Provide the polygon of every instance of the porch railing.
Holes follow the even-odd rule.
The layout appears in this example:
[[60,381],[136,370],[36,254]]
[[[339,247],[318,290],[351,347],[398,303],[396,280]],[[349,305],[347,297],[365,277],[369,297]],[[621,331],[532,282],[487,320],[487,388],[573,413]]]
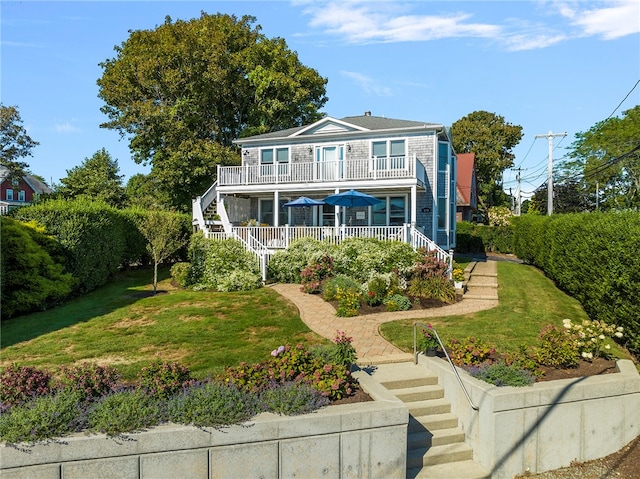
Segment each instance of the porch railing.
[[364,180],[416,178],[417,162],[415,155],[405,157],[373,158],[325,161],[318,162],[310,161],[305,162],[234,166],[218,166],[218,185],[226,186],[269,184],[321,182],[339,180]]

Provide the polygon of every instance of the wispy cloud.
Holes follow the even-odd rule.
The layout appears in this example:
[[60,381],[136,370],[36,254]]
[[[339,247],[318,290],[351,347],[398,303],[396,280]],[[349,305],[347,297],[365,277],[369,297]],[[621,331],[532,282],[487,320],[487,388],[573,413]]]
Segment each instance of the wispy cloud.
[[[452,4],[457,11],[445,12],[440,11],[433,14],[410,14],[416,3],[402,2],[352,0],[317,2],[298,0],[293,4],[304,8],[304,13],[310,17],[309,25],[348,43],[357,44],[407,42],[423,42],[449,38],[481,38],[494,41],[510,51],[540,49],[572,39],[587,36],[600,36],[606,39],[612,39],[640,32],[640,2],[636,0],[602,0],[596,4],[592,1],[580,1],[554,0],[544,3],[546,11],[554,12],[546,18],[554,23],[534,23],[527,19],[506,19],[497,24],[474,21],[473,14],[459,10],[455,2],[445,3],[420,3],[441,9]],[[569,22],[564,25],[556,23],[558,19]]]
[[366,93],[378,96],[392,96],[392,89],[386,86],[379,84],[376,79],[370,77],[361,73],[348,71],[341,71],[340,73],[353,81]]
[[[640,2],[636,0],[609,0],[599,4],[599,7],[580,10],[573,4],[562,3],[558,4],[560,14],[569,20],[572,25],[579,28],[583,36],[600,36],[607,40],[619,38],[633,34],[640,33]],[[588,7],[594,5],[589,2]]]
[[82,131],[68,122],[63,122],[65,123],[59,123],[53,126],[56,133],[63,134],[74,133],[78,133]]
[[395,2],[365,2],[357,1],[317,3],[307,6],[305,13],[311,16],[310,26],[326,29],[327,33],[339,36],[349,43],[378,43],[424,41],[453,37],[491,37],[499,34],[500,28],[495,25],[467,22],[472,16],[465,13],[454,13],[443,15],[417,15],[405,14],[407,7]]

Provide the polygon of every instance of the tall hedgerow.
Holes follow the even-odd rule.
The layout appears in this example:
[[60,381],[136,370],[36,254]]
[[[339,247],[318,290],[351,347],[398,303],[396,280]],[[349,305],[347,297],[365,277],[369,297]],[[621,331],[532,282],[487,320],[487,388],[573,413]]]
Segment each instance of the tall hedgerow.
[[124,230],[125,225],[122,217],[116,209],[102,203],[85,200],[53,200],[21,208],[16,213],[17,218],[26,221],[34,221],[45,227],[46,233],[56,238],[64,249],[66,258],[66,269],[77,279],[76,288],[78,292],[84,293],[104,284],[112,274],[116,272],[123,259],[126,245]]
[[640,257],[640,213],[632,211],[625,212],[583,213],[556,215],[549,217],[526,215],[517,219],[515,229],[515,251],[519,258],[540,268],[561,288],[579,300],[590,317],[624,327],[629,349],[636,353],[640,352]]
[[47,308],[61,301],[71,293],[75,278],[63,269],[65,259],[60,245],[52,238],[46,235],[32,223],[24,224],[3,216],[0,220],[1,241],[0,248],[0,299],[2,318],[6,319],[18,314]]

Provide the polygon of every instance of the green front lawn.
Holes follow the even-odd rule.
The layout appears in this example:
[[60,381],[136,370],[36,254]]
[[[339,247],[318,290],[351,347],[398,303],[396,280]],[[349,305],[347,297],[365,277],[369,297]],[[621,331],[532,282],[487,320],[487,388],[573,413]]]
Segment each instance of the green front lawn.
[[5,366],[11,363],[49,368],[81,361],[89,361],[116,366],[126,378],[133,378],[138,370],[157,356],[164,360],[176,360],[189,367],[195,377],[202,378],[220,371],[226,366],[237,365],[240,361],[257,362],[264,360],[273,349],[285,344],[312,344],[328,342],[311,331],[300,319],[297,309],[268,287],[250,292],[225,293],[179,290],[172,287],[166,271],[158,287],[160,294],[152,296],[151,271],[128,271],[105,287],[50,310],[3,321],[1,335],[2,352],[0,365]]

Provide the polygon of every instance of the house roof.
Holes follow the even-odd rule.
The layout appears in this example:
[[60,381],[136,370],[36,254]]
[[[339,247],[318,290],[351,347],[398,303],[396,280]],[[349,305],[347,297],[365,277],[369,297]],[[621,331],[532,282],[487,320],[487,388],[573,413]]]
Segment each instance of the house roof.
[[359,116],[352,116],[339,119],[327,116],[311,124],[234,140],[234,143],[239,144],[257,142],[265,140],[290,140],[295,138],[313,134],[344,134],[370,132],[416,129],[425,128],[423,129],[438,130],[444,127],[439,124],[407,120],[394,119],[366,114]]
[[[41,194],[46,193],[52,193],[53,191],[50,187],[35,177],[29,174],[22,176],[23,181],[27,183],[35,193]],[[2,165],[0,165],[0,183],[1,183],[8,179],[10,175],[9,169]]]
[[457,206],[475,206],[476,203],[475,198],[472,198],[474,180],[475,162],[475,153],[457,153],[457,181],[456,185],[457,189]]

